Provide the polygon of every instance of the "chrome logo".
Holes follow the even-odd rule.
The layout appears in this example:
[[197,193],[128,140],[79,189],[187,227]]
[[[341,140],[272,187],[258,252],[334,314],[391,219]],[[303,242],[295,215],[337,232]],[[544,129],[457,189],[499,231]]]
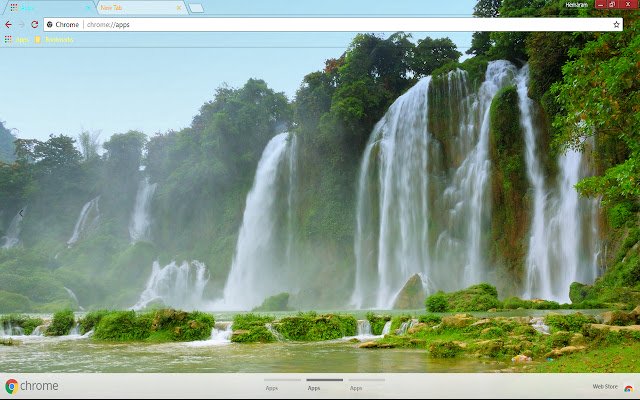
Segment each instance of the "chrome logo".
[[17,380],[14,379],[10,379],[6,381],[5,388],[8,394],[15,394],[18,390],[18,384]]
[[627,385],[626,387],[625,385],[624,392],[633,392],[634,390],[633,386],[629,385]]

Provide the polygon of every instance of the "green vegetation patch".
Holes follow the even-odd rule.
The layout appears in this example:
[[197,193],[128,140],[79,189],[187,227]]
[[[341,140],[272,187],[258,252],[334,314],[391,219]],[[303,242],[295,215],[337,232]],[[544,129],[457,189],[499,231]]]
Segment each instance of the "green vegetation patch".
[[52,321],[50,325],[47,329],[45,333],[48,336],[59,336],[68,335],[75,324],[75,319],[74,314],[72,310],[67,309],[54,313]]
[[303,341],[318,341],[338,339],[347,336],[355,336],[357,332],[357,321],[354,316],[349,315],[329,314],[319,315],[313,312],[301,313],[295,316],[283,318],[273,325],[277,331],[287,340]]
[[452,311],[456,312],[477,311],[485,311],[496,308],[501,308],[502,304],[498,299],[497,291],[495,287],[486,283],[481,283],[459,291],[450,293],[438,292],[428,297],[425,301],[426,308],[428,312],[439,312]]
[[275,317],[271,316],[250,313],[246,314],[239,314],[233,317],[233,333],[231,337],[231,342],[244,343],[256,343],[254,342],[266,343],[276,341],[276,339],[266,326],[274,321]]
[[88,313],[82,318],[78,322],[80,326],[80,333],[84,334],[95,328],[103,317],[108,314],[112,312],[108,310],[98,310],[96,311],[92,311]]
[[381,335],[383,331],[384,327],[387,322],[391,320],[391,315],[376,315],[372,312],[368,312],[366,315],[366,318],[369,322],[371,327],[371,331],[373,335]]
[[288,306],[290,294],[285,292],[266,298],[261,305],[253,309],[252,311],[266,312],[267,311],[286,311],[290,310],[289,306]]
[[93,338],[98,340],[111,341],[148,341],[155,342],[204,340],[210,337],[215,321],[212,315],[198,311],[188,312],[171,309],[163,309],[152,312],[138,314],[133,311],[114,311],[106,312],[102,311],[94,313],[89,320],[85,321],[85,330],[97,321]]
[[30,335],[35,329],[37,327],[44,324],[44,321],[40,318],[33,318],[25,315],[15,314],[3,315],[5,316],[0,317],[0,327],[1,325],[6,333],[9,327],[13,328],[18,327],[23,329],[25,335]]
[[552,331],[557,331],[580,332],[585,324],[595,323],[596,321],[593,316],[585,315],[580,312],[566,315],[554,314],[548,314],[545,318],[545,323],[549,325]]

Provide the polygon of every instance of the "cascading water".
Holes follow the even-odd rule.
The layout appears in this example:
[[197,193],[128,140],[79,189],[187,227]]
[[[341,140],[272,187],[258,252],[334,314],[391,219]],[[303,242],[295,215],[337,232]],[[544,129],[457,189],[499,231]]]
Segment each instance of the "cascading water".
[[3,243],[1,248],[5,249],[9,249],[19,244],[19,237],[21,229],[21,223],[23,219],[26,209],[26,207],[20,210],[14,217],[11,222],[5,236],[2,237]]
[[134,207],[129,226],[129,230],[131,242],[133,242],[150,239],[150,224],[151,224],[149,208],[157,185],[156,183],[152,184],[149,183],[149,178],[145,177],[141,181],[138,188]]
[[75,293],[70,289],[66,287],[63,287],[70,297],[75,303],[82,312],[85,309],[81,306],[80,305],[78,299]]
[[[215,309],[246,310],[261,304],[266,297],[291,290],[291,286],[295,281],[295,272],[292,268],[290,246],[292,245],[291,216],[294,198],[291,192],[294,188],[290,187],[283,193],[283,186],[290,186],[295,176],[295,136],[287,133],[282,133],[273,137],[264,150],[258,165],[253,185],[247,196],[243,219],[238,238],[234,260],[224,290],[224,298],[213,305]],[[288,206],[284,213],[280,206],[285,202]],[[286,195],[287,202],[278,201]],[[286,232],[281,232],[283,225]]]
[[165,306],[188,310],[196,309],[202,306],[203,302],[203,292],[209,280],[209,275],[206,265],[196,260],[189,262],[185,261],[178,265],[175,261],[161,268],[157,261],[153,262],[152,272],[145,289],[142,293],[139,300],[131,309],[138,310],[143,309],[153,302],[159,301]]
[[383,327],[382,334],[382,336],[389,334],[391,329],[391,320],[387,321]]
[[442,132],[429,132],[430,107],[428,103],[431,77],[424,78],[394,102],[372,133],[365,151],[360,172],[357,201],[355,246],[356,262],[356,281],[351,303],[358,308],[390,308],[399,290],[412,275],[421,272],[429,283],[428,289],[458,289],[486,278],[485,239],[490,223],[490,201],[487,188],[490,175],[490,163],[488,158],[489,134],[489,111],[492,99],[499,90],[511,81],[517,69],[507,61],[493,61],[488,66],[484,82],[476,95],[470,94],[465,71],[453,71],[447,76],[449,92],[449,105],[457,110],[457,119],[448,121],[449,129],[457,126],[457,131],[448,134],[456,144],[446,154],[453,166],[444,166]]
[[76,223],[71,237],[67,242],[68,247],[70,247],[77,242],[86,231],[95,228],[100,217],[99,204],[99,195],[85,204],[84,205],[80,213]]
[[[597,273],[597,223],[595,219],[597,212],[597,200],[581,199],[573,186],[588,173],[581,153],[571,150],[559,157],[558,162],[559,173],[557,187],[551,191],[546,187],[544,176],[541,170],[536,141],[537,131],[533,123],[533,103],[528,96],[529,68],[526,66],[521,69],[516,79],[519,100],[520,118],[525,138],[527,174],[533,190],[532,219],[529,236],[524,297],[535,297],[565,302],[569,301],[569,287],[572,282],[593,282]],[[582,224],[584,219],[591,228],[584,233]]]

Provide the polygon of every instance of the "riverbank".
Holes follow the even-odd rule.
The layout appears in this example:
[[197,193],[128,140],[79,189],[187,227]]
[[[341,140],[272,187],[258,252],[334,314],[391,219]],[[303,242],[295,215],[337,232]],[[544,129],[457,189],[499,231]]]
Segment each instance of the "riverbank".
[[[557,311],[527,310],[485,313],[387,315],[383,312],[367,314],[364,320],[347,313],[318,314],[309,312],[278,317],[252,314],[237,314],[233,321],[213,321],[213,315],[197,312],[190,313],[167,309],[145,312],[119,311],[87,313],[76,319],[72,328],[62,336],[46,336],[48,326],[35,327],[30,335],[24,335],[24,329],[15,325],[7,332],[7,317],[3,316],[3,364],[7,370],[19,372],[272,372],[640,372],[640,306],[631,311],[561,310]],[[149,322],[148,331],[137,336],[122,336],[117,332],[131,332],[137,321]],[[114,336],[96,335],[101,330],[110,332]],[[45,323],[56,324],[44,316]],[[93,327],[86,323],[93,318]]]

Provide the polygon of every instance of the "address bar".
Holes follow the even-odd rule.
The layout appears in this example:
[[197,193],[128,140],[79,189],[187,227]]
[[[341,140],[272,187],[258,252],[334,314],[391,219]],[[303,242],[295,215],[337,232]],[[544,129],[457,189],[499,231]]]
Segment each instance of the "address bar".
[[369,31],[386,32],[399,31],[464,32],[487,31],[520,31],[524,32],[537,31],[576,32],[581,31],[623,31],[623,18],[458,18],[436,17],[412,18],[388,18],[382,17],[370,18],[335,18],[307,17],[272,18],[188,18],[44,18],[44,31],[51,32],[225,32],[356,32]]

